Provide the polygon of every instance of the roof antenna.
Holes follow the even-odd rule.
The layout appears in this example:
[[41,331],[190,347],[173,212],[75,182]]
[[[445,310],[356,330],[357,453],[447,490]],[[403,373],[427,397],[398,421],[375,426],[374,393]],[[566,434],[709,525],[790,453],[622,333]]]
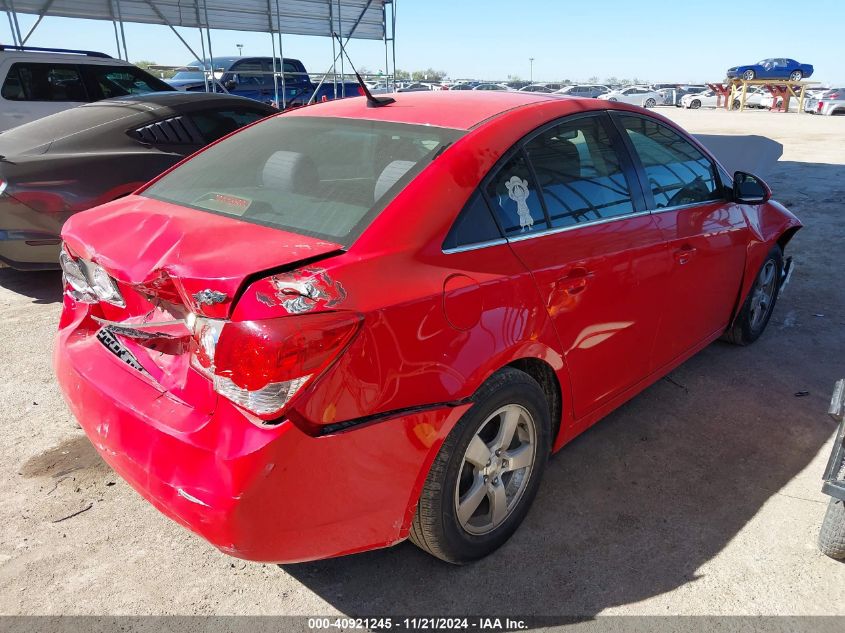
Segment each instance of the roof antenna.
[[332,36],[338,41],[341,50],[350,64],[367,101],[367,107],[373,108],[386,106],[396,101],[391,97],[375,97],[370,91],[368,87],[360,75],[355,68],[351,59],[346,51],[341,39],[336,32],[332,31]]

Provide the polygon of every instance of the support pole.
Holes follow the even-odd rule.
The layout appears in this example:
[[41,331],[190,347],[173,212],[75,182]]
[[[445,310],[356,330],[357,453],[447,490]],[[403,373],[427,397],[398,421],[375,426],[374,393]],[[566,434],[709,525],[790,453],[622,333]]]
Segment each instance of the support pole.
[[14,46],[19,46],[21,45],[18,39],[15,31],[14,24],[12,19],[11,12],[6,8],[6,12],[9,23],[10,30],[12,37]]
[[203,0],[203,5],[206,27],[206,34],[208,42],[208,54],[210,62],[210,77],[212,92],[216,93],[217,80],[214,74],[214,60],[212,48],[211,32],[209,22],[207,5],[206,0]]
[[[345,65],[344,63],[345,55],[341,55],[341,94],[342,98],[345,98],[345,87],[346,83],[345,78]],[[338,21],[337,19],[338,27],[338,36],[342,43],[343,34],[341,5],[341,1],[337,0]]]
[[393,83],[394,93],[396,90],[396,0],[392,0],[391,5],[391,31],[392,53],[393,68],[394,72],[393,75]]
[[279,0],[275,0],[277,19],[277,29],[279,49],[279,54],[281,61],[282,96],[280,109],[284,110],[286,107],[286,82],[284,65],[285,67],[285,60],[283,50],[281,16],[279,6]]
[[387,35],[387,13],[386,4],[382,4],[382,16],[383,38],[385,53],[384,79],[385,83],[385,89],[387,88],[389,80],[389,53]]
[[273,21],[272,16],[272,10],[270,0],[267,0],[268,16],[268,20],[272,50],[273,86],[274,84],[274,101],[275,107],[280,108],[279,93],[277,68],[276,45],[274,35]]
[[117,14],[124,56],[123,59],[129,62],[124,27],[121,10],[120,0],[116,0]]
[[[337,98],[337,71],[336,67],[337,55],[335,39],[332,35],[333,66],[332,64],[333,78],[333,98]],[[328,0],[330,28],[330,33],[334,32],[334,16],[332,0]]]
[[205,43],[202,28],[202,22],[200,16],[199,3],[194,4],[196,18],[201,42],[201,47],[202,55],[201,60],[203,79],[204,77],[205,93],[209,92],[209,76],[206,67],[206,58]]
[[23,46],[23,39],[21,33],[20,26],[17,18],[17,14],[14,3],[14,0],[8,0],[11,11],[11,15],[12,21],[14,25],[14,30],[16,34],[19,45]]
[[28,40],[42,20],[44,16],[42,12],[38,17],[36,21],[30,29],[26,36],[23,39],[21,43],[22,46],[25,45]]

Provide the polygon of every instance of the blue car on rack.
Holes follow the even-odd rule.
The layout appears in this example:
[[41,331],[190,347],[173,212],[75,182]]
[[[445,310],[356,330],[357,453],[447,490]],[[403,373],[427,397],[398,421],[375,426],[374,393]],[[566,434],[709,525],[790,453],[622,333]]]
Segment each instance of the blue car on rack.
[[[283,95],[286,107],[305,105],[316,91],[315,101],[330,100],[337,98],[360,95],[359,86],[354,82],[339,82],[335,84],[331,76],[320,86],[312,82],[306,68],[300,60],[289,58],[283,59],[284,89],[280,74],[276,85],[273,78],[274,66],[272,57],[216,57],[205,61],[195,60],[178,70],[167,83],[179,90],[202,91],[206,89],[205,73],[209,68],[213,69],[214,83],[213,90],[226,92],[265,103],[281,106],[275,103],[277,85],[280,102]],[[276,58],[276,73],[282,68],[282,59]]]
[[727,74],[728,79],[760,80],[771,79],[781,79],[793,81],[800,81],[811,76],[814,70],[812,65],[800,63],[792,59],[786,58],[771,58],[762,60],[756,64],[736,66],[728,69]]

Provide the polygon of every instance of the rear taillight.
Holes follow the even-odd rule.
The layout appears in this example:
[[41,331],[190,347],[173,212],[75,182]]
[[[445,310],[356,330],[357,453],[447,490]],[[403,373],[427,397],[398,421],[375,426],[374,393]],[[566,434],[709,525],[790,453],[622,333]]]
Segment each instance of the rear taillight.
[[63,278],[72,298],[83,303],[95,303],[102,301],[121,307],[125,307],[125,302],[116,284],[107,271],[96,263],[73,257],[64,245],[63,245],[59,260],[63,273]]
[[839,93],[835,93],[831,94],[830,94],[825,98],[829,99],[834,100],[841,98],[840,97]]
[[194,332],[195,349],[192,361],[195,367],[212,380],[215,391],[263,419],[278,418],[296,394],[320,376],[345,349],[357,332],[362,320],[361,314],[346,312],[331,312],[254,321],[234,322],[192,317],[188,324]]
[[817,105],[817,112],[821,113],[823,109],[824,103],[824,102],[820,100]]

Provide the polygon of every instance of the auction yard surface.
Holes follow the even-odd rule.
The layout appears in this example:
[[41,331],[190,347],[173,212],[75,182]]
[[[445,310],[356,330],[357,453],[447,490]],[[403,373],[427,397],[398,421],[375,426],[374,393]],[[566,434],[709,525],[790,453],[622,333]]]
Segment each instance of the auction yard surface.
[[478,614],[515,615],[672,614],[845,614],[845,565],[823,557],[814,545],[827,500],[818,490],[835,428],[825,413],[834,380],[845,375],[845,288],[842,279],[845,231],[845,118],[659,109],[697,135],[763,135],[784,145],[784,154],[767,176],[777,198],[799,215],[806,225],[789,247],[798,267],[762,339],[746,349],[715,343],[576,440],[552,460],[534,507],[513,540],[490,558],[462,568],[448,566],[404,543],[394,548],[330,561],[284,566],[253,564],[227,557],[155,511],[101,462],[62,402],[49,361],[60,308],[59,275],[0,271],[0,599],[0,614]]

